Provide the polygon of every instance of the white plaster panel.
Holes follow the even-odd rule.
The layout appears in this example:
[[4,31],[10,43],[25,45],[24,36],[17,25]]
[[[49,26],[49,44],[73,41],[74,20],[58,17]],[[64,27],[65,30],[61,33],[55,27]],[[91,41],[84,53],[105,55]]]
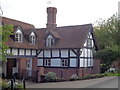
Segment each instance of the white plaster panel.
[[89,48],[87,51],[88,56],[89,58],[91,54],[91,50]]
[[12,54],[14,55],[18,55],[18,49],[12,49]]
[[26,55],[30,55],[30,50],[26,50]]
[[84,47],[87,46],[87,39],[84,44]]
[[20,49],[19,52],[20,55],[24,55],[24,49]]
[[89,60],[85,59],[84,60],[84,67],[87,67],[87,61]]
[[82,58],[80,58],[80,67],[84,67],[84,59]]
[[32,55],[36,55],[36,50],[32,50]]
[[91,53],[90,54],[92,58],[93,56],[93,51],[91,49]]
[[80,56],[81,57],[87,57],[87,50],[88,49],[84,48],[83,47],[82,52]]
[[92,47],[94,47],[94,41],[92,39],[91,43],[92,41]]
[[84,51],[83,53],[84,49],[81,49],[82,53],[81,53],[80,57],[84,57]]
[[[39,57],[43,57],[43,51],[41,51],[38,56]],[[39,51],[38,50],[38,52],[39,52]]]
[[37,62],[37,66],[43,66],[43,59],[38,59]]
[[51,66],[54,66],[59,67],[61,64],[61,59],[51,59]]
[[44,52],[44,56],[47,57],[51,57],[51,53],[50,50],[45,50]]
[[94,62],[92,58],[91,60],[91,66],[93,66],[93,62]]
[[67,49],[65,50],[61,50],[61,57],[68,57],[68,50]]
[[91,60],[92,59],[88,58],[88,67],[92,66],[91,65]]
[[84,54],[86,58],[88,53],[87,49],[84,49]]
[[93,38],[91,33],[88,34],[91,36],[89,36],[91,40]]
[[77,66],[77,62],[76,58],[71,58],[70,61],[70,67],[76,67]]
[[71,50],[70,51],[70,56],[74,56],[75,58],[76,54]]
[[52,56],[55,57],[59,57],[59,50],[52,50]]

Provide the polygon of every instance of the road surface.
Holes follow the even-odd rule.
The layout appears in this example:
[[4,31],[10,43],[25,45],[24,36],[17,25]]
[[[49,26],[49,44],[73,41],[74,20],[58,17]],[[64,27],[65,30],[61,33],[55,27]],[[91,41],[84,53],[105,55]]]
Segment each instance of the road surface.
[[118,88],[118,77],[116,76],[112,77],[106,77],[94,79],[83,80],[77,81],[73,81],[61,82],[47,83],[29,83],[25,84],[28,85],[25,87],[30,88]]

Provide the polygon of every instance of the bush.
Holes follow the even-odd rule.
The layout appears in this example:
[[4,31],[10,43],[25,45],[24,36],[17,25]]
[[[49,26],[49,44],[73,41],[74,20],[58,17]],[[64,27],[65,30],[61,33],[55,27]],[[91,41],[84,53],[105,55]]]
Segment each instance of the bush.
[[48,72],[45,76],[45,80],[49,82],[52,82],[57,80],[56,73],[52,72]]
[[1,84],[0,82],[0,87],[2,87],[2,90],[9,88],[10,88],[10,86],[7,82],[2,80]]
[[14,88],[17,89],[24,90],[24,88],[22,84],[17,84],[17,86],[16,84]]
[[77,80],[78,78],[79,77],[75,74],[71,76],[71,80]]
[[78,77],[78,80],[83,80],[85,78],[83,77]]
[[84,79],[90,79],[92,77],[90,75],[86,75],[85,77],[84,75]]
[[[10,90],[11,86],[11,81],[8,82],[3,80],[2,81],[0,84],[0,88],[1,86],[2,90]],[[13,88],[16,89],[24,90],[24,88],[22,84],[19,84],[15,82],[14,84],[13,82]]]

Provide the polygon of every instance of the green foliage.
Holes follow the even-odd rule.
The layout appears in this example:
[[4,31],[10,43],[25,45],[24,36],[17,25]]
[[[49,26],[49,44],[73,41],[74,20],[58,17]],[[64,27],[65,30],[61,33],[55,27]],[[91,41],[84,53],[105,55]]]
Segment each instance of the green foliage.
[[3,25],[5,26],[0,26],[0,49],[1,47],[0,52],[0,60],[4,61],[8,60],[6,59],[6,55],[10,55],[7,53],[8,45],[7,47],[6,43],[8,40],[10,35],[13,35],[13,26],[11,25]]
[[102,20],[102,19],[98,21],[97,22],[97,26],[95,27],[94,28],[97,39],[98,44],[100,49],[103,49],[111,47],[115,45],[119,45],[119,36],[120,32],[119,34],[120,26],[119,24],[120,20],[118,18],[118,14],[114,14],[114,15],[106,20]]
[[24,88],[22,84],[17,84],[17,86],[16,84],[14,88],[17,89],[24,90]]
[[120,73],[116,73],[108,72],[107,71],[106,76],[120,76]]
[[[11,87],[10,80],[9,82],[4,80],[3,79],[1,83],[0,84],[0,88],[1,86],[2,90],[9,90]],[[17,89],[24,90],[24,88],[22,84],[15,83],[17,84],[12,84],[15,86],[12,88]]]
[[111,63],[115,60],[120,59],[120,53],[117,53],[119,52],[114,49],[102,49],[104,50],[100,50],[94,54],[94,57],[100,59],[101,59],[101,64],[104,65],[104,66],[106,69],[110,67]]
[[52,72],[48,72],[45,76],[45,80],[50,82],[55,81],[57,80],[56,73]]
[[102,61],[101,60],[102,66],[103,64],[106,69],[109,68],[109,67],[113,60],[119,60],[120,58],[120,43],[119,39],[120,35],[120,18],[119,20],[118,15],[117,13],[115,14],[109,18],[105,20],[101,19],[102,20],[97,21],[97,26],[95,27],[94,28],[97,40],[97,41],[100,51],[98,51],[95,55],[95,57],[101,59]]
[[9,83],[8,85],[6,81],[2,81],[0,84],[0,88],[1,86],[3,90],[10,87]]

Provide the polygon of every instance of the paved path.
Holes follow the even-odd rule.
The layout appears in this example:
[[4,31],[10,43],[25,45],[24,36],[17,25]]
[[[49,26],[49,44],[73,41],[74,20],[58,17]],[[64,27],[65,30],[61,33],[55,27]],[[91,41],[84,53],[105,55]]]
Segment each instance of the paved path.
[[95,79],[84,80],[76,81],[61,82],[49,83],[27,83],[27,88],[118,88],[118,77],[114,77],[116,76],[112,77],[106,77]]

